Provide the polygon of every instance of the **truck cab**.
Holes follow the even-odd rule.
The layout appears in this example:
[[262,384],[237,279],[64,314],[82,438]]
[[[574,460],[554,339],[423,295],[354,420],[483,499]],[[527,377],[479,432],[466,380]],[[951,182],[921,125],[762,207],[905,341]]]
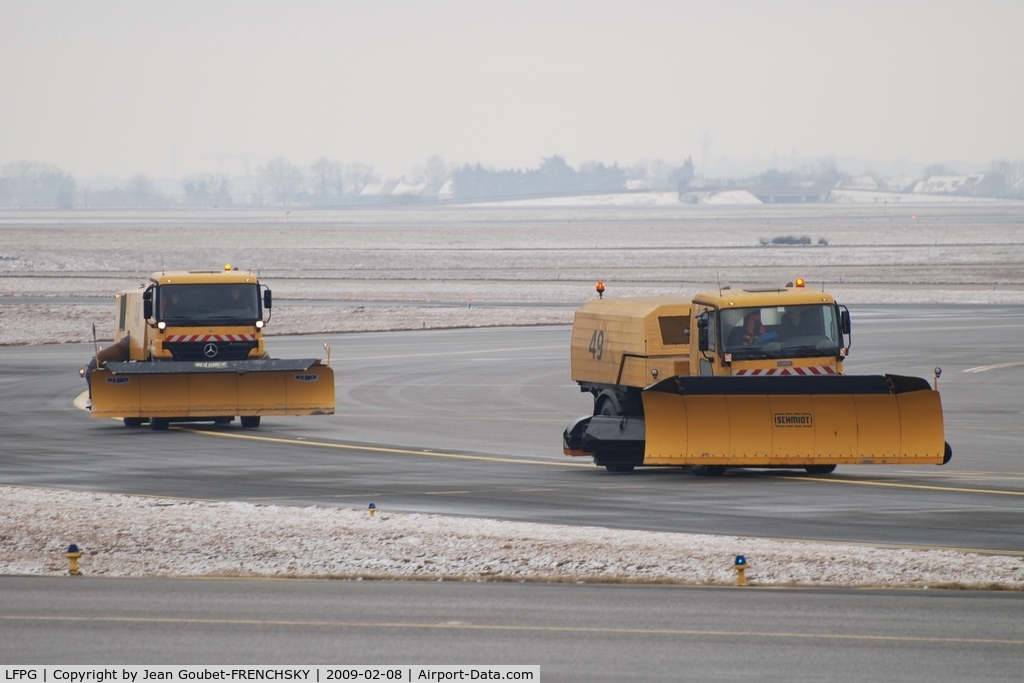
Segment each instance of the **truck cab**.
[[153,273],[149,285],[118,293],[118,323],[115,341],[129,337],[129,360],[232,361],[266,357],[263,341],[264,309],[270,309],[272,301],[270,291],[261,287],[254,274],[231,269],[228,265],[224,271]]
[[698,293],[693,300],[693,321],[697,348],[691,356],[690,374],[707,376],[718,375],[815,375],[842,374],[842,364],[849,351],[850,319],[846,308],[837,304],[831,294],[806,290],[801,287],[709,292]]

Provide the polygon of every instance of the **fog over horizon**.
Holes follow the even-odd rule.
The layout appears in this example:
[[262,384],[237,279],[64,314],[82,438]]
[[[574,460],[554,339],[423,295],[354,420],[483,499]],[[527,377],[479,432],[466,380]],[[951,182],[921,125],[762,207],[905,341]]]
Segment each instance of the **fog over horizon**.
[[557,154],[575,168],[589,161],[626,166],[656,158],[676,166],[691,157],[698,174],[748,173],[833,159],[844,172],[909,173],[939,163],[963,173],[985,170],[994,159],[1024,160],[1024,64],[1018,45],[1024,10],[1020,2],[753,2],[523,2],[505,5],[444,0],[433,2],[156,2],[48,2],[6,2],[0,8],[0,115],[6,134],[0,138],[0,166],[21,160],[51,164],[79,178],[146,176],[176,178],[196,173],[247,174],[281,156],[302,167],[323,158],[372,165],[382,176],[402,177],[434,156],[454,164],[528,169]]

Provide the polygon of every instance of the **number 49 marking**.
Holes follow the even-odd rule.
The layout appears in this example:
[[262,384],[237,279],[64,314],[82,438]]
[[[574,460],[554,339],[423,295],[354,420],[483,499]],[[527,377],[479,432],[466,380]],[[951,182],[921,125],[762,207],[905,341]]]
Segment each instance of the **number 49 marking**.
[[601,360],[603,355],[604,335],[603,330],[595,330],[590,341],[589,350],[593,358],[597,360]]

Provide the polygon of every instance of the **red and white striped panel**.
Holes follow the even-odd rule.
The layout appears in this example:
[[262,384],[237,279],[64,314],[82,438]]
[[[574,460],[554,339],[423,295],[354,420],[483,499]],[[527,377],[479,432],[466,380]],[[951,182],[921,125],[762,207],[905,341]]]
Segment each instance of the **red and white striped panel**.
[[743,369],[735,371],[733,376],[758,376],[781,375],[799,375],[803,376],[830,375],[836,374],[835,369],[829,366],[812,366],[808,367],[787,367],[764,369]]
[[256,336],[249,334],[204,334],[202,335],[168,335],[164,338],[165,343],[192,342],[241,342],[254,341]]

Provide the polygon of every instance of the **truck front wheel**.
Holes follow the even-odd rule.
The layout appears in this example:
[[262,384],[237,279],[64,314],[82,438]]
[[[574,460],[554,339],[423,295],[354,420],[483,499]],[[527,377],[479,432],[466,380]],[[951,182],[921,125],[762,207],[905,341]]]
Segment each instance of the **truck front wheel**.
[[240,416],[241,428],[248,429],[257,428],[260,424],[260,416]]
[[617,401],[610,394],[603,394],[596,400],[595,410],[594,414],[599,416],[616,417],[621,414]]

